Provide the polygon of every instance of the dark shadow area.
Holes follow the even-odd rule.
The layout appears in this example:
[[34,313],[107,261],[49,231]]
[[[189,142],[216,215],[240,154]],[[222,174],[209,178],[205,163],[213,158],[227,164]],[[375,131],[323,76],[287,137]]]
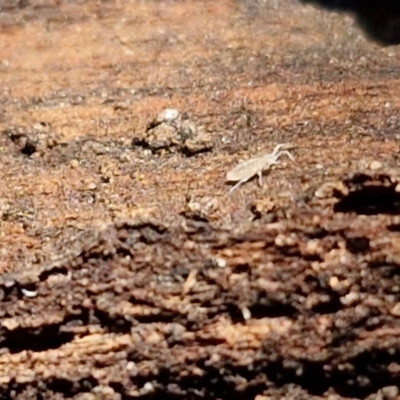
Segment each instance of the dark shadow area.
[[334,208],[334,212],[351,213],[353,212],[360,215],[374,215],[383,214],[396,215],[400,213],[400,193],[396,192],[394,186],[389,187],[376,185],[372,185],[363,187],[350,193],[335,204]]
[[373,0],[300,0],[304,3],[309,3],[317,5],[321,7],[336,11],[347,12],[354,15],[358,23],[368,37],[382,45],[396,45],[400,43],[400,2],[397,0],[383,0],[379,1]]
[[49,325],[38,328],[18,328],[3,335],[6,337],[2,342],[2,347],[8,348],[11,353],[17,353],[23,351],[38,351],[36,352],[45,351],[51,349],[56,349],[63,345],[72,341],[74,337],[74,333],[64,332],[60,332],[60,324],[52,324],[54,325]]

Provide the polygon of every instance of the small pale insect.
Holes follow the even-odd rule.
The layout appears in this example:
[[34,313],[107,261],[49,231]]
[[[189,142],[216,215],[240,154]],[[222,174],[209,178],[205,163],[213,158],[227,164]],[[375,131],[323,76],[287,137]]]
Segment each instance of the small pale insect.
[[271,153],[266,154],[255,157],[242,162],[226,174],[226,180],[230,182],[238,182],[230,189],[229,193],[231,193],[241,185],[246,182],[254,176],[258,174],[258,181],[260,186],[262,186],[262,172],[269,169],[274,165],[279,163],[279,158],[284,154],[294,162],[294,158],[288,150],[281,150],[286,144],[278,144]]

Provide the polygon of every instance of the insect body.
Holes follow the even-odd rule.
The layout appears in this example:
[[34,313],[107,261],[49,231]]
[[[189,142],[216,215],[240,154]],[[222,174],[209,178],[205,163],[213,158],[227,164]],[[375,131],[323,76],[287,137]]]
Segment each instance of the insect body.
[[226,180],[232,182],[238,182],[230,189],[229,193],[233,192],[237,188],[242,184],[246,182],[254,176],[258,175],[259,186],[262,186],[262,175],[263,171],[271,168],[271,166],[279,163],[279,159],[283,154],[287,155],[290,159],[294,161],[294,158],[291,153],[287,150],[280,150],[286,145],[282,144],[278,144],[271,153],[266,154],[255,157],[240,163],[234,168],[226,174]]

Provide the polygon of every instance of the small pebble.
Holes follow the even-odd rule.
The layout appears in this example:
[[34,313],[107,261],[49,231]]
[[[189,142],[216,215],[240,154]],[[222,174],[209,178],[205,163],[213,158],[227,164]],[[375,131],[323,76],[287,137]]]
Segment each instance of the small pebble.
[[375,160],[370,163],[369,168],[371,170],[377,170],[382,168],[382,163],[378,161]]
[[390,311],[391,314],[397,317],[399,317],[400,315],[400,303],[396,303],[396,304]]
[[70,162],[70,167],[73,168],[78,168],[79,166],[79,161],[75,159],[72,159]]
[[24,296],[29,298],[33,298],[37,296],[37,292],[35,291],[33,291],[23,288],[22,287],[21,291]]
[[96,183],[92,182],[88,184],[87,188],[90,190],[95,190],[97,187]]
[[158,115],[157,120],[160,122],[165,122],[174,120],[178,118],[179,114],[180,114],[178,110],[173,108],[168,108],[164,110]]

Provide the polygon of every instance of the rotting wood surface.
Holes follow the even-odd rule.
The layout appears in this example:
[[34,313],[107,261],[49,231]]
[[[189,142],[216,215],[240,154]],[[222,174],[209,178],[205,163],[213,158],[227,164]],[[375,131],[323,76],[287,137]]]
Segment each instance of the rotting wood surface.
[[[121,2],[29,1],[0,3],[1,90],[0,97],[0,238],[0,397],[20,399],[133,399],[395,399],[399,397],[400,272],[400,175],[398,165],[399,49],[381,48],[365,40],[349,19],[302,6],[296,1],[185,1]],[[290,143],[296,161],[274,166],[261,187],[253,179],[229,197],[224,175],[240,160],[271,151],[277,143]],[[178,109],[180,118],[171,125],[155,120],[166,109]]]

